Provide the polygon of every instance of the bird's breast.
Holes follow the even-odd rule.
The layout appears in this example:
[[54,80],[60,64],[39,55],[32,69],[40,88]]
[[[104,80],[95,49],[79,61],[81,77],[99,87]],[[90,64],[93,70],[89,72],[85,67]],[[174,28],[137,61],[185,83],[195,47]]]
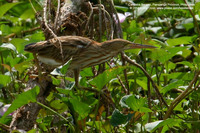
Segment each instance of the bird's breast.
[[57,66],[63,65],[62,64],[62,63],[50,58],[47,58],[42,56],[38,56],[38,59],[42,62],[48,65]]

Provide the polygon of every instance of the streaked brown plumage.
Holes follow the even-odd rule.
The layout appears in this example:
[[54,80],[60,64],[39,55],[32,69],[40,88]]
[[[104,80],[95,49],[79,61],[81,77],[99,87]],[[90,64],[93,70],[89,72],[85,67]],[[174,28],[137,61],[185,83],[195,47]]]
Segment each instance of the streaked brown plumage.
[[[25,46],[25,51],[26,51],[38,54],[38,59],[44,63],[50,65],[57,67],[65,63],[72,57],[72,61],[70,65],[69,70],[73,70],[74,72],[76,84],[78,84],[78,79],[80,70],[86,67],[92,66],[100,64],[109,60],[120,52],[127,49],[144,48],[155,48],[154,46],[144,45],[133,43],[129,41],[121,39],[116,39],[107,41],[100,43],[99,43],[95,41],[84,37],[76,36],[64,36],[56,38],[45,41],[42,41],[34,44],[30,44]],[[63,52],[63,56],[62,57],[61,52],[58,41],[59,39],[62,45]]]

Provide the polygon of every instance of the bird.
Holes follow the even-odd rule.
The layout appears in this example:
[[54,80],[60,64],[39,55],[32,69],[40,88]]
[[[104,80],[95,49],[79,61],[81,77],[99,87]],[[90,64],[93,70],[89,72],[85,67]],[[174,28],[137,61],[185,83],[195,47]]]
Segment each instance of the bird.
[[[75,82],[76,86],[79,86],[79,75],[80,71],[84,68],[101,64],[107,61],[108,61],[119,53],[125,50],[131,49],[144,48],[156,48],[155,46],[149,45],[145,45],[134,43],[130,41],[122,39],[116,39],[105,41],[100,43],[86,37],[76,36],[62,36],[54,38],[45,41],[41,41],[36,43],[32,43],[25,46],[24,50],[28,52],[30,52],[37,55],[38,60],[45,64],[55,67],[55,68],[64,64],[71,59],[73,59],[72,60],[68,69],[68,71],[73,71],[74,73]],[[62,48],[62,53],[61,51]]]

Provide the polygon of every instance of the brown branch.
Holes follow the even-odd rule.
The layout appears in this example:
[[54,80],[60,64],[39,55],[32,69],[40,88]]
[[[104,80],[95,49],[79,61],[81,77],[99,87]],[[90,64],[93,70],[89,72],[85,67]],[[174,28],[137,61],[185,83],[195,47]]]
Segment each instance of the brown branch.
[[88,20],[86,24],[85,29],[83,35],[84,36],[86,31],[87,31],[89,24],[93,14],[93,8],[90,2],[88,2],[89,5],[91,10],[89,15]]
[[46,11],[47,13],[47,8],[48,0],[45,0],[44,11],[43,9],[44,14],[43,12],[43,17],[44,23],[46,27],[53,36],[58,42],[60,47],[60,52],[62,57],[63,63],[64,65],[64,58],[62,45],[60,40],[56,38],[58,37],[57,36],[48,25],[47,20],[46,16],[47,17]]
[[102,11],[101,4],[101,0],[97,0],[99,1],[98,9],[99,7],[99,42],[103,41],[102,40]]
[[10,131],[10,127],[7,125],[0,123],[0,128],[6,131]]
[[[126,94],[127,92],[127,91],[126,87],[123,82],[117,74],[117,78],[125,92]],[[107,62],[107,64],[108,64],[111,69],[112,67],[110,64],[110,63]]]
[[[151,110],[151,93],[150,84],[150,80],[148,78],[147,82],[148,94],[148,106]],[[149,123],[151,122],[151,118],[152,114],[153,113],[149,112],[148,124]]]
[[164,119],[167,119],[171,114],[174,108],[188,95],[188,93],[191,89],[194,83],[197,81],[200,74],[200,71],[198,71],[191,82],[190,83],[186,90],[182,93],[175,99],[174,98],[174,102],[173,100],[167,111],[165,115]]
[[[21,34],[28,33],[26,32],[30,32],[40,29],[40,27],[34,27],[34,28],[24,31],[21,32]],[[14,37],[16,34],[17,33],[12,33],[4,37],[6,39]]]
[[160,92],[157,86],[154,82],[153,80],[144,68],[135,62],[131,60],[128,56],[124,54],[123,57],[126,61],[135,66],[136,66],[142,70],[146,76],[150,81],[152,84],[152,85],[154,88],[158,98],[161,103],[165,103],[164,104],[168,109],[168,106],[166,102]]
[[[198,23],[194,13],[193,13],[186,0],[184,0],[185,3],[188,7],[188,9],[193,18],[195,27],[197,28],[197,30],[199,38],[200,38],[200,31]],[[200,42],[200,41],[199,40],[199,42]]]
[[60,11],[60,0],[58,0],[58,3],[56,15],[54,23],[54,31],[58,31],[55,29],[57,28],[57,24],[58,18]]

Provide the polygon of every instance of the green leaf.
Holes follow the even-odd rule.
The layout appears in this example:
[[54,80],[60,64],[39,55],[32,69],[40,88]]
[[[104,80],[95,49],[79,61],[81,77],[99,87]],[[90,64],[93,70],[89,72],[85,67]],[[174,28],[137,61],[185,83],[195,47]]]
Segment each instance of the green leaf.
[[77,119],[80,119],[78,120],[83,119],[87,116],[88,116],[89,113],[91,108],[88,104],[81,102],[74,98],[69,100],[73,107],[75,111],[79,114],[79,118]]
[[67,72],[69,67],[72,60],[71,58],[70,60],[65,63],[64,65],[54,69],[51,73],[52,75],[56,75],[61,76],[66,75]]
[[15,100],[13,101],[11,105],[5,113],[0,120],[1,123],[5,118],[5,117],[14,111],[18,108],[22,106],[31,102],[36,102],[37,100],[37,95],[39,94],[40,88],[37,86],[32,89],[22,93],[18,95],[17,96]]
[[184,120],[178,119],[174,119],[170,118],[170,119],[156,121],[154,122],[148,123],[145,125],[145,129],[149,132],[153,132],[157,129],[161,127],[166,126],[173,127],[173,126],[178,124],[179,123],[183,121]]
[[71,63],[72,59],[72,58],[64,64],[61,69],[60,72],[65,75],[66,74],[69,67]]
[[7,35],[11,33],[11,27],[8,25],[2,24],[1,27],[1,29],[0,29],[2,33],[2,35],[6,36]]
[[60,79],[56,79],[55,77],[51,76],[52,82],[54,85],[60,85],[61,81]]
[[1,78],[0,83],[1,84],[4,86],[6,86],[9,82],[10,84],[11,78],[11,77],[7,75],[0,75],[0,80]]
[[64,111],[67,109],[67,105],[62,101],[58,99],[59,100],[53,100],[50,104],[50,106],[57,110]]
[[112,126],[117,126],[123,124],[125,124],[126,125],[131,118],[132,118],[134,114],[130,114],[126,115],[122,114],[118,109],[115,109],[112,114],[112,116],[110,122]]
[[167,42],[169,45],[170,46],[174,46],[182,44],[191,44],[193,41],[194,37],[184,36],[186,37],[181,37],[173,39],[168,39]]
[[194,67],[193,64],[187,61],[181,61],[183,62],[179,62],[175,64],[181,64],[185,66],[189,66],[187,67],[192,68]]
[[151,58],[154,59],[158,60],[162,63],[164,63],[170,59],[174,56],[179,52],[187,48],[185,47],[170,47],[165,50],[166,49],[155,49],[154,52],[151,53]]
[[21,53],[24,51],[24,47],[26,44],[24,43],[28,41],[25,40],[20,38],[14,38],[9,42],[11,43],[15,46],[18,52]]
[[17,71],[21,74],[23,72],[28,68],[29,68],[32,63],[32,61],[25,61],[18,64],[15,64],[14,66]]
[[126,95],[122,97],[119,103],[121,106],[121,107],[125,108],[123,107],[128,108],[130,107],[126,104],[126,100],[131,96],[133,95]]
[[142,4],[142,6],[137,8],[138,9],[134,10],[135,17],[138,17],[144,14],[149,8],[151,4]]
[[154,122],[148,123],[145,125],[145,129],[149,132],[153,131],[158,128],[156,127],[160,124],[159,123],[163,122],[163,120],[158,120],[160,121],[156,121]]
[[175,69],[176,65],[176,64],[169,61],[165,64],[165,67],[168,72],[169,71],[173,69]]
[[137,84],[143,88],[145,90],[147,90],[147,81],[145,80],[136,79]]
[[142,107],[138,110],[141,112],[148,113],[148,112],[152,112],[152,110],[146,107]]
[[31,129],[33,130],[30,130],[26,133],[36,133],[38,131],[35,129]]
[[92,71],[91,67],[90,67],[83,69],[80,73],[81,76],[83,77],[90,76],[94,76],[93,72]]
[[144,98],[142,98],[138,99],[134,97],[136,96],[132,95],[128,95],[130,96],[126,99],[126,103],[128,106],[129,107],[133,110],[135,111],[139,111],[142,112],[144,111],[147,112],[145,111],[149,112],[147,111],[153,112],[149,109],[148,111],[147,108],[145,108],[146,99]]
[[116,6],[114,7],[118,10],[121,10],[125,12],[126,12],[130,9],[128,7],[124,6]]
[[193,60],[193,63],[198,67],[196,68],[200,68],[200,56],[196,56]]
[[9,10],[16,5],[20,3],[21,2],[16,3],[18,2],[14,3],[7,3],[1,6],[0,7],[0,18],[3,17],[4,14]]
[[100,74],[96,77],[90,82],[91,84],[96,86],[99,90],[103,88],[103,86],[107,84],[111,79],[116,78],[116,76],[122,72],[126,67],[124,66],[119,66],[121,67],[116,67],[105,71],[101,74]]
[[151,53],[151,58],[157,60],[158,60],[162,63],[164,63],[165,62],[171,58],[171,56],[169,56],[169,54],[166,50],[162,49],[155,49],[154,52]]
[[26,10],[20,17],[20,18],[24,20],[28,19],[32,18],[31,19],[35,17],[35,13],[32,8],[30,8]]
[[69,95],[69,94],[71,91],[71,90],[60,88],[56,88],[57,91],[62,94]]
[[8,49],[12,50],[17,53],[16,47],[11,43],[4,43],[0,46],[0,50],[3,49],[1,50]]
[[186,30],[187,31],[188,31],[193,28],[194,28],[194,24],[192,23],[185,23],[187,24],[183,24],[183,26]]
[[182,80],[176,80],[171,83],[165,86],[160,92],[164,94],[167,94],[165,93],[172,89],[176,88],[181,85],[183,85],[184,81]]

